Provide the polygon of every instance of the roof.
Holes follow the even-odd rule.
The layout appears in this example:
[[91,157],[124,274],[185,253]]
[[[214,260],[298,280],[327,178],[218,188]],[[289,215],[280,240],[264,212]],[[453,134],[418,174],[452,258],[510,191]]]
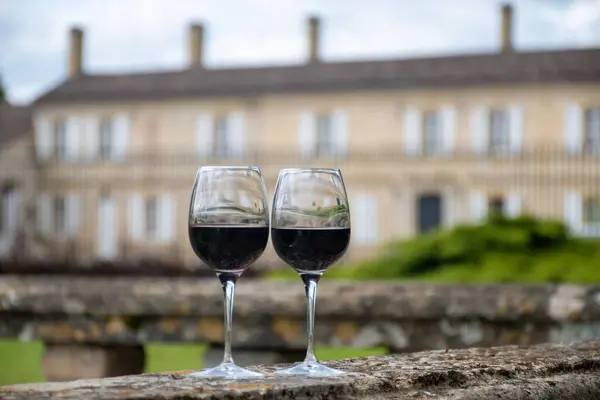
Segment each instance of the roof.
[[197,67],[183,70],[120,75],[79,75],[64,82],[39,98],[36,103],[96,101],[143,100],[156,100],[172,98],[229,96],[257,96],[278,93],[329,91],[375,90],[492,84],[555,83],[565,82],[582,83],[600,82],[600,48],[530,52],[510,52],[391,60],[343,62],[318,62],[299,65],[244,68],[212,69]]
[[32,127],[32,121],[31,117],[32,113],[31,107],[27,106],[13,106],[4,101],[0,101],[0,145],[2,145],[14,138],[20,135],[23,135],[30,131]]

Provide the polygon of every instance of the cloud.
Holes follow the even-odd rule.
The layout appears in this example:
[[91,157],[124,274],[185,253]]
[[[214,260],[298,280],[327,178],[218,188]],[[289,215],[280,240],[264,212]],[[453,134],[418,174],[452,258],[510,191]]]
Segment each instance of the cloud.
[[[90,72],[116,72],[182,68],[187,61],[187,27],[193,20],[206,23],[206,62],[210,67],[301,62],[306,56],[306,16],[315,13],[322,18],[322,53],[325,60],[409,56],[458,52],[491,51],[499,47],[499,1],[495,0],[355,0],[219,0],[85,0],[2,0],[0,6],[0,69],[11,100],[19,102],[31,101],[43,91],[65,78],[68,47],[68,29],[75,24],[85,28],[84,61],[86,70]],[[515,0],[515,34],[518,48],[599,45],[600,0]]]

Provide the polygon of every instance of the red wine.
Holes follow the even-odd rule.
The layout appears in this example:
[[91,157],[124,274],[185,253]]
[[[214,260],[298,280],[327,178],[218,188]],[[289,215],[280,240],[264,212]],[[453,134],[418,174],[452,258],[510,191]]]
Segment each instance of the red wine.
[[240,274],[261,256],[268,242],[269,232],[268,226],[234,226],[205,225],[201,226],[189,226],[188,232],[191,245],[196,255],[210,267],[218,273],[227,273]]
[[301,274],[306,273],[310,274],[315,273],[320,274],[342,257],[348,247],[350,239],[350,228],[327,228],[323,229],[307,228],[272,228],[272,241],[275,249],[280,258],[295,269]]

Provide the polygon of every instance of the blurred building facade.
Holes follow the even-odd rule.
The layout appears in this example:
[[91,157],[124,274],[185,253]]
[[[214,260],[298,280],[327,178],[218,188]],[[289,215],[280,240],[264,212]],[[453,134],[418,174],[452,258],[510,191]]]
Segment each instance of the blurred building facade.
[[[513,47],[512,8],[504,5],[500,14],[500,49],[495,53],[378,61],[328,62],[320,54],[320,20],[312,16],[307,23],[308,60],[301,65],[224,69],[211,69],[204,65],[204,26],[192,25],[189,31],[189,65],[181,70],[122,75],[89,75],[83,69],[84,34],[80,28],[70,31],[69,78],[37,100],[30,111],[33,128],[23,127],[2,152],[3,206],[3,233],[8,238],[20,223],[14,221],[12,209],[34,209],[35,230],[51,251],[83,262],[129,260],[151,257],[186,263],[197,263],[187,240],[187,217],[191,187],[198,165],[245,164],[261,166],[270,194],[280,168],[297,166],[342,168],[351,204],[353,239],[349,258],[371,257],[379,244],[395,237],[408,237],[442,227],[481,220],[494,209],[512,217],[525,213],[564,220],[576,235],[600,237],[600,49],[572,49],[521,53]],[[14,159],[22,159],[24,167],[17,167]],[[264,259],[276,259],[270,249]],[[10,189],[20,194],[5,195]]]

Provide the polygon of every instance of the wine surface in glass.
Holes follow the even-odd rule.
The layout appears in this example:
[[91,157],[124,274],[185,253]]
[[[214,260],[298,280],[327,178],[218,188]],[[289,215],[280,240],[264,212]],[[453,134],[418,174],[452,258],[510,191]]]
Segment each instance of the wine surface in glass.
[[350,239],[350,228],[272,228],[271,234],[274,248],[281,259],[300,273],[321,273],[343,256],[348,247]]
[[200,226],[190,226],[188,230],[190,242],[195,254],[211,268],[217,272],[230,273],[242,272],[261,256],[267,244],[269,235],[269,227],[260,225],[238,226],[202,225]]

